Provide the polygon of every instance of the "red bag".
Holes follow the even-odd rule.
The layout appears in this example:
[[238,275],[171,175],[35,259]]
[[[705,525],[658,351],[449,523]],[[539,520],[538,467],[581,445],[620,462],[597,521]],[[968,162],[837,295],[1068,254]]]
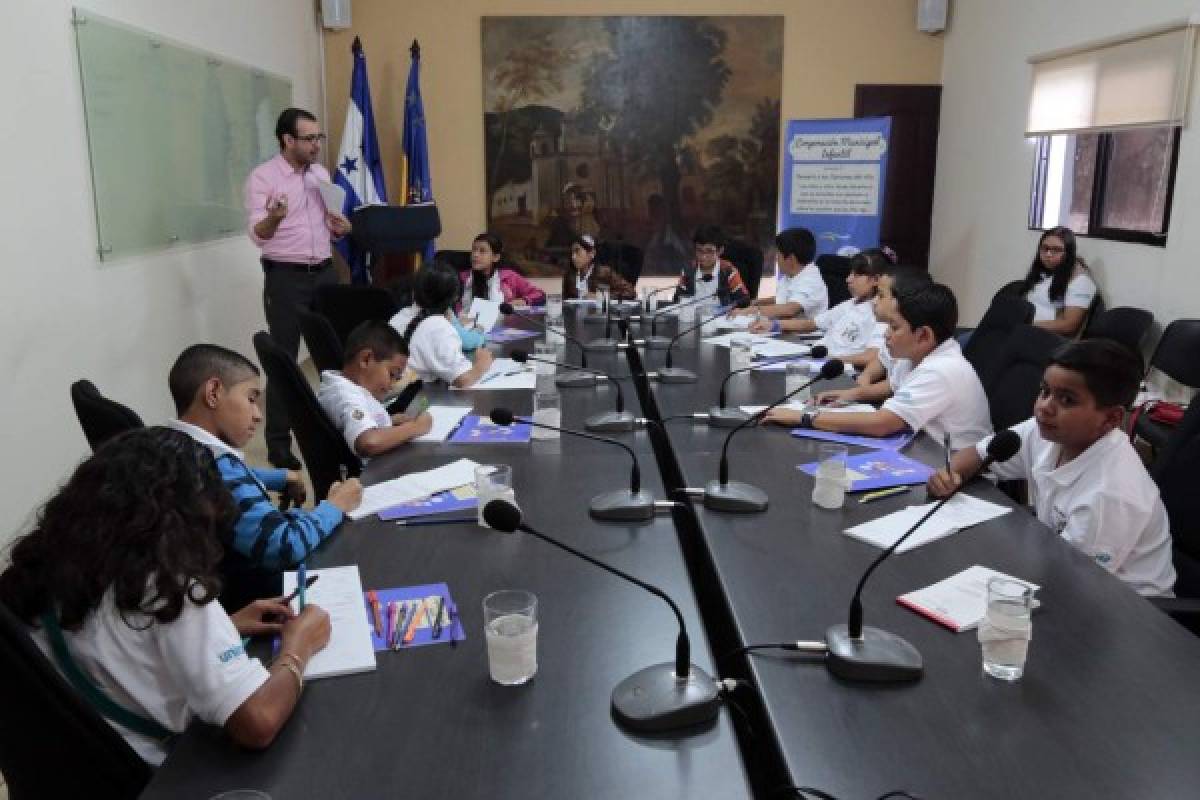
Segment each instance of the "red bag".
[[1173,403],[1160,400],[1150,400],[1137,407],[1130,416],[1128,430],[1131,439],[1135,436],[1135,426],[1138,419],[1142,414],[1146,415],[1154,422],[1171,427],[1178,426],[1186,411],[1186,406],[1177,403]]

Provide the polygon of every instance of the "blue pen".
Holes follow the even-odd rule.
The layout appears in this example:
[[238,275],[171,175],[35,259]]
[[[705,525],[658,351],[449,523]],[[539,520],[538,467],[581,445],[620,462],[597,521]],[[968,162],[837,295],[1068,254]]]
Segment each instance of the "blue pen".
[[298,564],[297,571],[297,587],[299,610],[303,611],[306,600],[305,596],[306,572],[306,566],[303,561]]

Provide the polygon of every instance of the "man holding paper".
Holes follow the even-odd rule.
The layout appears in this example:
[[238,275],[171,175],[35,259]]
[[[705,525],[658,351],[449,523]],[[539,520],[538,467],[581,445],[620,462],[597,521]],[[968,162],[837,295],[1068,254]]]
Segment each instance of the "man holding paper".
[[[332,263],[330,242],[349,234],[351,227],[338,206],[330,207],[324,198],[333,188],[328,172],[318,161],[324,136],[313,114],[299,108],[290,108],[281,113],[275,129],[281,152],[252,171],[244,188],[248,235],[261,250],[260,260],[264,274],[263,302],[268,329],[279,346],[296,358],[301,335],[296,307],[310,305],[316,287],[338,281]],[[290,425],[282,399],[267,386],[266,431],[269,461],[276,467],[299,470],[302,465],[291,452]]]

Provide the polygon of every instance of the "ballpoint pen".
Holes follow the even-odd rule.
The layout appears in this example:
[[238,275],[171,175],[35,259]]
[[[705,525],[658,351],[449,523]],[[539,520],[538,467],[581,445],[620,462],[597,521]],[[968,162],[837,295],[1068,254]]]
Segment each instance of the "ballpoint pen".
[[951,439],[948,433],[944,437],[945,463],[945,467],[948,473],[950,471],[951,463]]
[[297,580],[296,593],[300,611],[303,611],[306,601],[305,594],[305,590],[308,584],[307,579],[307,572],[305,562],[301,561],[297,566],[297,571],[296,582]]
[[436,607],[434,613],[434,619],[432,625],[432,638],[436,640],[442,635],[443,629],[442,619],[445,602],[444,597],[439,595],[436,602]]
[[443,518],[432,517],[428,518],[417,518],[413,519],[397,520],[396,525],[404,527],[434,526],[436,525],[477,523],[477,517],[453,517]]
[[347,466],[343,464],[338,466],[339,474],[339,478],[341,482],[345,482],[348,478],[349,475]]
[[400,611],[398,618],[398,624],[393,628],[391,636],[390,645],[391,649],[396,650],[400,648],[401,639],[404,631],[408,624],[412,610],[412,604],[408,601],[399,601]]
[[906,486],[898,486],[864,494],[860,499],[860,503],[866,503],[904,493],[909,491],[910,487]]

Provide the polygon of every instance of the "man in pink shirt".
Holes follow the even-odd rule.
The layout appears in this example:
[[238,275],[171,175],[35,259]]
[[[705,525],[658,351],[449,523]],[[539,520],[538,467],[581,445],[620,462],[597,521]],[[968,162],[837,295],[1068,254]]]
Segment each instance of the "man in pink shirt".
[[[312,113],[291,107],[280,115],[275,130],[281,153],[253,170],[244,186],[249,238],[261,249],[261,262],[264,273],[264,308],[269,332],[279,346],[296,358],[301,336],[296,308],[310,306],[316,287],[338,281],[331,259],[331,243],[350,232],[350,223],[338,209],[326,209],[318,185],[331,182],[328,171],[317,162],[325,136]],[[265,435],[270,463],[278,468],[300,469],[302,465],[291,451],[290,423],[281,397],[267,385]]]

